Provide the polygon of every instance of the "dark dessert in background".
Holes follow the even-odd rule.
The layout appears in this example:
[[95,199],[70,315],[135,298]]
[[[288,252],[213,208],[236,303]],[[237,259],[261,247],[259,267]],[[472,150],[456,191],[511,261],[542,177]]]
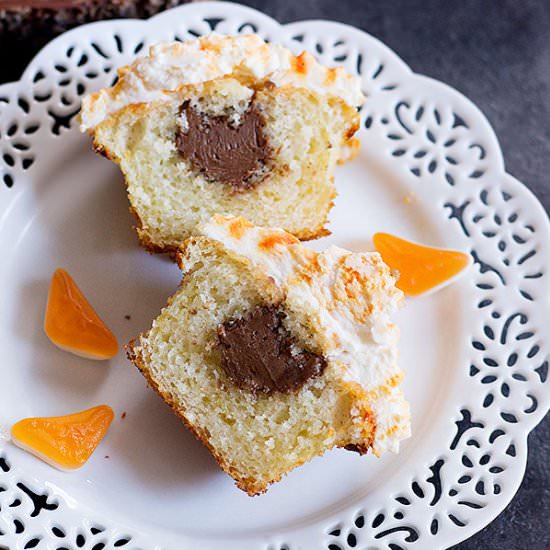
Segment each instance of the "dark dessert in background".
[[26,0],[0,0],[0,57],[1,69],[0,82],[7,82],[19,79],[24,68],[40,48],[60,33],[82,24],[98,20],[118,18],[147,18],[165,9],[184,3],[187,0]]

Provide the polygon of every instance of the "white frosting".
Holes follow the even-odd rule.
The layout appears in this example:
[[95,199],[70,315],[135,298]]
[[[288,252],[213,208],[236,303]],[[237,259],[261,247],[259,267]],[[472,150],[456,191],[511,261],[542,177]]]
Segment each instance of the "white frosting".
[[[316,313],[316,328],[322,334],[325,344],[323,352],[329,362],[339,366],[343,381],[359,384],[369,395],[369,405],[376,417],[377,427],[373,450],[377,455],[387,450],[398,451],[400,440],[410,436],[410,417],[409,406],[396,384],[403,375],[398,365],[398,329],[389,319],[402,302],[402,294],[394,285],[394,280],[378,253],[355,253],[336,247],[331,247],[318,255],[297,243],[293,244],[283,230],[248,227],[236,235],[231,232],[231,218],[217,217],[212,221],[199,227],[201,234],[222,243],[225,248],[248,259],[254,267],[269,276],[285,293],[287,302],[294,308]],[[362,286],[360,296],[340,295],[343,282],[350,273],[361,277],[366,283]],[[287,243],[267,248],[259,244],[269,236],[281,236]],[[296,277],[311,265],[318,266],[312,278]]]
[[161,43],[151,47],[148,56],[139,58],[119,71],[119,80],[115,86],[103,89],[87,96],[83,99],[81,115],[81,130],[85,131],[96,126],[109,115],[130,104],[149,102],[166,98],[167,92],[174,91],[184,85],[195,84],[230,75],[261,80],[270,80],[277,86],[290,86],[307,88],[322,94],[331,94],[339,97],[351,106],[360,106],[364,100],[359,77],[349,76],[342,68],[329,69],[321,65],[310,55],[306,53],[296,57],[287,49],[279,45],[265,43],[258,35],[223,36],[212,34],[205,37],[184,42]]

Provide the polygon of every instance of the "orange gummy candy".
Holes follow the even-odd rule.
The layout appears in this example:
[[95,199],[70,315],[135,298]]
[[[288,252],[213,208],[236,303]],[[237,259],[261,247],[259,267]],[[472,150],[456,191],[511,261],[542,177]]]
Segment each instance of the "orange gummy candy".
[[395,285],[408,295],[416,296],[433,289],[451,280],[471,264],[471,258],[468,254],[458,251],[428,247],[416,244],[386,233],[376,233],[373,238],[374,245],[384,261],[392,270],[396,270],[399,274],[399,280]]
[[76,469],[84,465],[90,457],[108,430],[114,416],[113,410],[108,405],[100,405],[87,410],[66,416],[39,418],[30,418],[19,421],[12,427],[11,434],[13,442],[51,465],[63,470],[71,470]]
[[115,356],[118,351],[118,344],[116,338],[97,314],[68,273],[62,269],[57,269],[53,275],[50,287],[44,323],[44,330],[52,342],[60,348],[86,358],[99,360],[108,359]]

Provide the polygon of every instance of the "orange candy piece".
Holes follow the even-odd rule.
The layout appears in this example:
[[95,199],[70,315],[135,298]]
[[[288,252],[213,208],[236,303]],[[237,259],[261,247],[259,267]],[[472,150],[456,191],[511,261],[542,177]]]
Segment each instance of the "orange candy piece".
[[108,430],[114,417],[113,409],[106,405],[100,405],[87,410],[66,416],[39,418],[30,418],[19,421],[12,427],[11,434],[13,442],[18,446],[28,451],[51,465],[63,470],[74,470],[84,465],[90,457]]
[[44,323],[44,330],[52,342],[60,348],[86,358],[100,360],[112,358],[118,353],[118,344],[116,338],[97,314],[69,274],[64,269],[57,269],[53,275],[50,287]]
[[471,264],[471,258],[468,254],[458,251],[422,246],[386,233],[376,233],[373,238],[374,245],[384,261],[391,269],[399,272],[399,280],[395,285],[408,295],[415,296],[431,290],[451,280]]

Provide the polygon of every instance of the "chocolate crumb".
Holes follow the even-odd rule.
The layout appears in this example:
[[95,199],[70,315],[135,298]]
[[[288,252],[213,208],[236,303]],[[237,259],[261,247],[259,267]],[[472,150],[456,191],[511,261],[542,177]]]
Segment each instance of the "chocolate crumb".
[[131,318],[131,316],[130,315],[126,315],[123,317],[127,320],[130,320]]
[[361,455],[363,455],[367,453],[369,449],[369,447],[365,445],[351,444],[349,444],[344,447],[345,450],[355,452]]
[[127,415],[126,411],[124,411],[121,415],[121,419],[125,419]]

